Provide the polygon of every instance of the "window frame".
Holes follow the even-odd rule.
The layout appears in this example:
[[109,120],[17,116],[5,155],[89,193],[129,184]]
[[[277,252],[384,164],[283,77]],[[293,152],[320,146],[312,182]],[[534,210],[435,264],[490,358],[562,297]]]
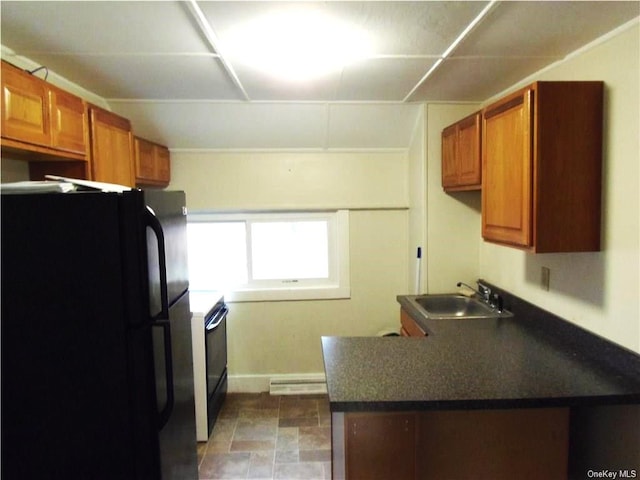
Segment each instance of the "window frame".
[[[318,211],[254,212],[215,213],[203,212],[188,212],[187,223],[240,222],[244,222],[247,233],[245,247],[247,251],[247,273],[249,280],[247,284],[224,290],[225,300],[232,302],[335,299],[350,299],[349,210]],[[328,221],[329,279],[311,279],[259,280],[252,281],[251,248],[250,224],[254,222],[275,221],[306,221],[319,219]]]

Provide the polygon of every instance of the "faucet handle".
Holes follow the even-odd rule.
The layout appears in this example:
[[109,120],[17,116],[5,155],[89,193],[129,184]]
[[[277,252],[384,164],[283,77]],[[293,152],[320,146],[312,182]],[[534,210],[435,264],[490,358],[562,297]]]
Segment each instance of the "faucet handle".
[[502,313],[504,309],[503,301],[502,296],[497,293],[493,293],[492,298],[492,302],[491,300],[492,307],[496,309],[498,313]]
[[491,290],[490,288],[479,281],[477,281],[478,289],[481,294],[488,303],[491,297]]

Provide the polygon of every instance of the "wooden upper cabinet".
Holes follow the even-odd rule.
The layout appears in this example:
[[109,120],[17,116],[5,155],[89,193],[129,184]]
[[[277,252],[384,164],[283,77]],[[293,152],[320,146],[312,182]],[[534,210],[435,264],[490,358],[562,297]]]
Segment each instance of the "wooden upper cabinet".
[[170,181],[170,153],[167,147],[160,145],[135,136],[135,180],[137,186],[149,186],[164,187],[168,185]]
[[485,240],[541,253],[562,252],[599,251],[600,245],[603,92],[603,82],[537,82],[508,96],[484,109],[482,129],[482,234]]
[[133,137],[129,120],[97,107],[92,106],[90,110],[91,136],[91,179],[95,181],[119,184],[131,187],[135,186],[133,142]]
[[159,147],[156,150],[155,172],[155,176],[158,181],[163,185],[168,185],[170,181],[171,177],[170,156],[169,148],[157,146]]
[[80,98],[63,91],[32,75],[4,61],[2,65],[2,148],[28,152],[34,152],[40,155],[73,160],[86,160],[88,139],[87,132],[87,104]]
[[477,112],[442,130],[442,185],[445,191],[477,190],[481,189],[481,113]]
[[2,137],[34,144],[49,145],[50,141],[49,114],[46,83],[2,61]]
[[532,173],[531,150],[532,135],[531,128],[531,90],[518,92],[512,99],[485,109],[483,121],[483,162],[484,175],[482,205],[482,225],[484,239],[524,246],[530,246],[532,241],[531,208],[531,189]]
[[457,185],[458,174],[457,161],[457,125],[455,124],[445,128],[442,132],[442,185],[445,190]]
[[86,104],[82,99],[60,89],[52,88],[49,93],[52,145],[56,148],[72,152],[76,152],[82,154],[86,152],[88,141],[88,118]]

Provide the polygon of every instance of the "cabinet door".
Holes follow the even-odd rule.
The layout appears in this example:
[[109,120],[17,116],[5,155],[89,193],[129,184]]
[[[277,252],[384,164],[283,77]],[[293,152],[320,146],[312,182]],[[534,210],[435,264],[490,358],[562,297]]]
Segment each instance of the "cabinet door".
[[401,308],[401,332],[402,336],[425,337],[427,334],[405,310]]
[[538,408],[532,409],[484,410],[456,410],[422,411],[417,414],[417,479],[445,479],[468,480],[486,479],[497,480],[528,479],[567,479],[569,452],[569,408]]
[[442,133],[442,188],[453,187],[457,185],[458,177],[458,162],[456,145],[457,147],[457,126],[454,124],[444,129]]
[[154,147],[152,143],[139,138],[135,138],[135,159],[136,183],[140,183],[145,180],[153,179],[154,175]]
[[2,67],[2,137],[37,145],[50,146],[49,113],[47,103],[47,91],[46,84],[39,79],[3,62]]
[[92,108],[91,113],[92,156],[91,160],[92,180],[102,182],[114,183],[134,187],[133,140],[129,120],[106,111]]
[[458,123],[457,141],[458,173],[458,185],[463,186],[481,186],[481,153],[480,149],[481,143],[481,125],[480,114],[478,113],[464,119]]
[[170,153],[168,148],[159,146],[156,146],[156,176],[157,180],[164,185],[168,185],[170,181]]
[[52,146],[61,149],[82,154],[86,153],[87,131],[87,110],[85,102],[80,98],[58,89],[51,89],[49,95],[51,118],[51,128]]
[[507,98],[485,110],[483,118],[482,165],[482,234],[485,239],[526,247],[532,245],[532,112],[532,90],[528,89]]
[[170,178],[170,152],[166,147],[148,141],[141,138],[135,137],[135,176],[136,184],[142,186],[148,185],[155,186],[165,186],[169,184]]
[[346,478],[353,480],[368,479],[391,480],[414,480],[415,476],[415,460],[416,424],[415,415],[411,413],[366,413],[358,414],[345,414],[346,458]]
[[481,188],[481,154],[480,150],[481,140],[481,116],[479,111],[442,130],[442,187],[447,191],[477,190]]

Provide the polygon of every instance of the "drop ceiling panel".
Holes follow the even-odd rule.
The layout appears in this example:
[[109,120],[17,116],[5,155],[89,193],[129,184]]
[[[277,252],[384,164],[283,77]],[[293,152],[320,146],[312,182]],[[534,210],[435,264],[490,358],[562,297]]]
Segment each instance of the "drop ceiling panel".
[[433,54],[441,54],[484,7],[487,2],[472,2],[457,1],[439,2],[435,1],[421,2],[250,2],[199,2],[200,6],[222,42],[223,42],[237,25],[270,15],[287,11],[310,11],[336,18],[368,32],[373,42],[375,54],[400,55]]
[[369,146],[373,148],[405,148],[409,145],[417,117],[422,107],[421,105],[402,104],[380,104],[376,105],[348,104],[330,104],[328,139],[328,145],[334,148],[365,148]]
[[79,1],[57,2],[8,1],[2,0],[2,43],[26,56],[32,52],[41,51],[70,53],[177,53],[181,52],[200,53],[211,53],[199,31],[195,27],[184,2],[160,1]]
[[[236,71],[251,100],[258,101],[268,101],[276,97],[281,101],[384,101],[401,102],[423,75],[436,61],[432,58],[374,58],[365,60],[346,67],[340,72],[333,72],[317,79],[304,82],[289,81],[276,78],[266,73],[253,70],[240,63],[234,63]],[[364,77],[367,81],[363,82]]]
[[[402,102],[406,96],[420,80],[424,74],[437,60],[433,58],[373,58],[344,68],[335,100],[346,101],[350,100],[367,101],[387,101]],[[366,82],[361,81],[366,78]]]
[[332,72],[322,77],[305,81],[294,81],[275,77],[267,73],[249,67],[239,62],[234,62],[232,57],[234,69],[250,99],[258,101],[269,101],[275,99],[282,101],[330,101],[335,99],[340,80],[340,72]]
[[209,55],[196,55],[192,56],[174,55],[151,56],[147,55],[73,55],[75,56],[36,54],[33,59],[89,90],[105,98],[160,99],[203,99],[238,100],[242,98],[239,91],[233,85],[217,58]]
[[[233,148],[241,148],[245,146],[249,148],[312,148],[324,144],[327,116],[326,106],[318,104],[245,104],[229,105],[218,113],[220,120],[220,131],[223,135],[221,143],[231,143]],[[230,140],[226,141],[225,136]]]
[[[481,102],[502,91],[543,67],[548,63],[548,59],[540,58],[536,59],[510,58],[467,58],[461,59],[455,58],[444,61],[441,65],[414,94],[416,99],[425,99],[429,101],[458,101]],[[456,82],[451,82],[451,78],[456,78]]]
[[336,13],[364,29],[372,32],[375,53],[393,55],[438,55],[443,53],[485,6],[489,2],[479,1],[436,1],[398,2],[389,1],[385,2],[327,2]]
[[500,3],[474,31],[467,41],[463,42],[455,52],[455,56],[534,56],[561,57],[575,50],[624,23],[640,15],[640,2],[634,1],[619,2],[559,1],[509,1]]
[[188,149],[227,148],[231,149],[274,148],[317,148],[325,144],[327,119],[327,106],[320,104],[266,104],[199,102],[135,102],[120,101],[112,103],[113,110],[132,120],[137,135],[164,143],[175,149]]

